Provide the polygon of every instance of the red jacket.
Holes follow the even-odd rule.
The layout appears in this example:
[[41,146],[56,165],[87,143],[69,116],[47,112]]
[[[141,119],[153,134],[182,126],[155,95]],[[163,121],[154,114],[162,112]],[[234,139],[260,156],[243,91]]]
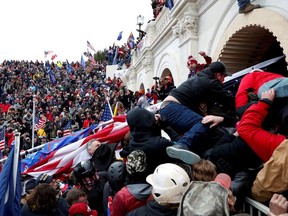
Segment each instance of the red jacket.
[[268,161],[272,155],[274,151],[285,139],[285,135],[277,135],[269,132],[261,128],[263,122],[268,113],[270,105],[260,100],[257,104],[254,104],[245,111],[237,128],[239,135],[254,151],[264,162]]
[[243,77],[238,88],[235,99],[236,105],[236,109],[247,104],[248,103],[247,90],[247,89],[251,88],[255,90],[253,92],[257,94],[259,88],[265,83],[274,79],[283,77],[282,75],[270,72],[262,71],[256,71],[248,74]]
[[121,189],[121,190],[117,192],[114,198],[113,203],[112,210],[110,216],[124,216],[129,212],[135,209],[145,205],[149,196],[145,199],[140,200],[133,196],[133,194],[129,192],[127,186],[126,186]]

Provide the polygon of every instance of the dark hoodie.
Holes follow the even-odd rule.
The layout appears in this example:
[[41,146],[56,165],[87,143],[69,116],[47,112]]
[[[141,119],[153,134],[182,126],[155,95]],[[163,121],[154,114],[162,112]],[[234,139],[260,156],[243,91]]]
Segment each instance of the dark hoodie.
[[167,156],[166,151],[166,147],[170,146],[174,143],[161,136],[161,129],[156,123],[155,119],[154,114],[142,108],[138,107],[127,113],[127,117],[126,117],[128,125],[130,129],[131,137],[128,149],[124,150],[120,156],[127,157],[129,153],[135,150],[141,150],[145,152],[147,159],[147,174],[150,174],[154,172],[155,168],[159,165],[163,163],[172,162],[172,159]]
[[154,200],[150,200],[145,206],[141,207],[130,212],[125,216],[137,216],[141,215],[142,216],[176,216],[177,214],[177,208],[173,209],[170,209],[162,205],[161,205]]

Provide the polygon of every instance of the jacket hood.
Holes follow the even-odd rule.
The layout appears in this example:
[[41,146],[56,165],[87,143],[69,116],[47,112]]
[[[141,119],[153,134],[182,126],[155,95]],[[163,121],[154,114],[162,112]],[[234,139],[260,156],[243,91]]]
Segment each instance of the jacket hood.
[[143,108],[137,107],[127,113],[126,119],[131,132],[136,130],[139,131],[149,131],[154,127],[155,123],[155,119],[154,114]]
[[146,184],[144,183],[142,184],[131,184],[126,186],[128,190],[136,199],[140,200],[144,200],[148,199],[148,198],[151,194],[152,187],[151,185],[146,183]]

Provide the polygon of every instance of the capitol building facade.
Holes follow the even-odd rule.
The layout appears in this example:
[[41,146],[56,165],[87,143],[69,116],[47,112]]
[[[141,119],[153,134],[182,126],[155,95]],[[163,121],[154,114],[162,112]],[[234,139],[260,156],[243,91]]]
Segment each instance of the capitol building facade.
[[205,51],[207,55],[211,56],[213,61],[219,60],[225,63],[229,72],[234,73],[262,62],[276,57],[283,56],[281,60],[276,66],[278,70],[287,71],[287,64],[288,44],[288,1],[284,0],[262,0],[250,1],[254,4],[260,4],[262,8],[253,10],[252,12],[245,14],[238,14],[238,5],[236,0],[174,0],[174,6],[171,10],[164,8],[154,21],[149,22],[144,30],[146,34],[141,41],[140,48],[133,53],[132,64],[121,77],[128,89],[135,91],[141,89],[145,90],[153,85],[155,81],[152,77],[157,77],[162,78],[168,75],[171,75],[176,86],[186,80],[189,72],[186,64],[189,55],[193,55],[200,63],[205,63],[204,58],[197,53],[200,51]]

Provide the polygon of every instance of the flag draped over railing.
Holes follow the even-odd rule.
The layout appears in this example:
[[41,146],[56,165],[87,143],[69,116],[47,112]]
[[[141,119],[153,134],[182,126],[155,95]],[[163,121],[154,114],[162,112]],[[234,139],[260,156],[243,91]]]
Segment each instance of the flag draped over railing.
[[89,140],[93,139],[97,139],[102,143],[110,144],[111,143],[117,143],[122,140],[129,130],[126,120],[123,121],[127,116],[122,116],[117,118],[114,118],[114,122],[94,134],[65,146],[59,149],[53,151],[45,158],[39,161],[22,173],[36,177],[42,173],[46,173],[50,175],[54,175],[56,179],[57,178],[62,179],[67,179],[68,176],[73,169],[79,162],[87,160],[91,158],[86,149],[86,144]]
[[57,139],[55,139],[45,144],[42,149],[36,152],[27,155],[21,162],[21,172],[25,171],[32,166],[37,163],[41,160],[47,157],[50,153],[63,147],[86,137],[97,127],[97,125],[93,125],[83,130],[79,131],[78,131],[70,135]]

